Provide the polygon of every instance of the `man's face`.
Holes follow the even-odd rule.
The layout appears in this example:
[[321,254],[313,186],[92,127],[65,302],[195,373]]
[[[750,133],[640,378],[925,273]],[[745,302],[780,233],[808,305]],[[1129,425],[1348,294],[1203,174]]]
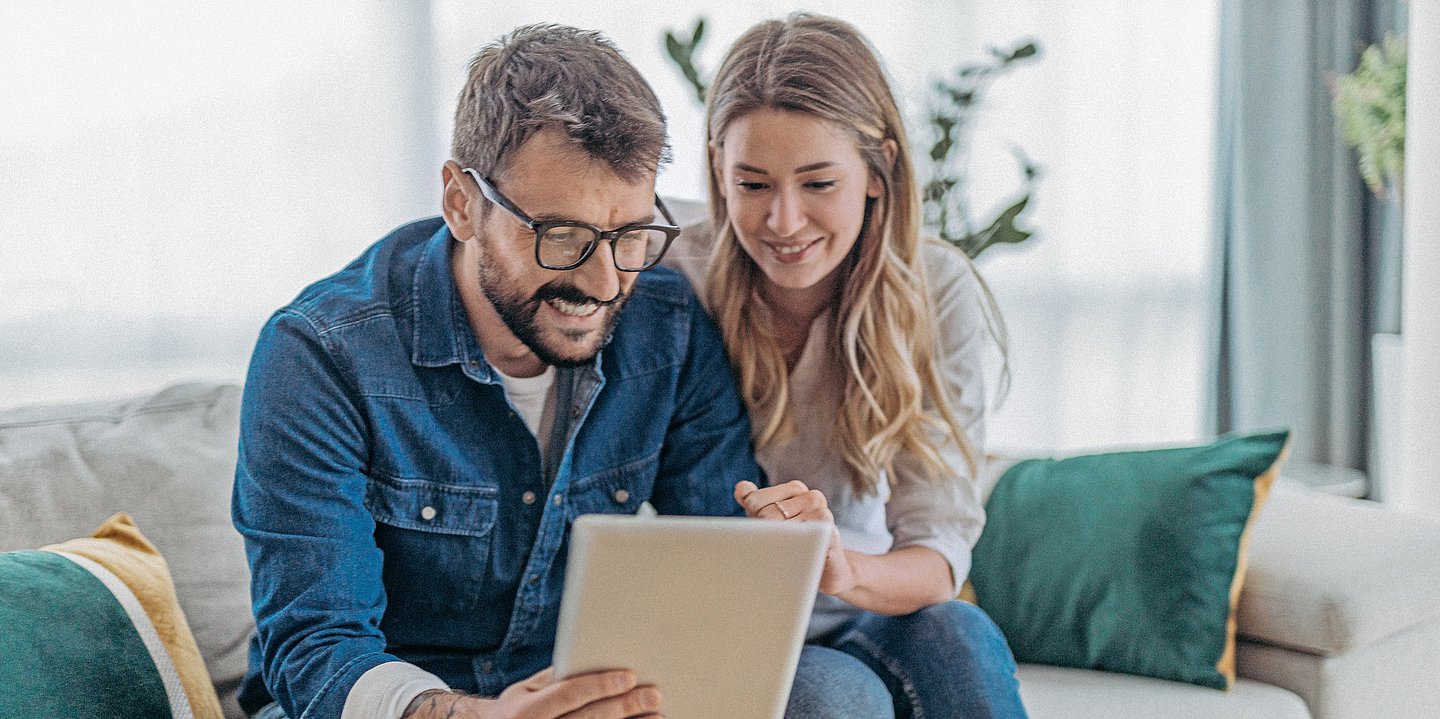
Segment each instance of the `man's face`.
[[[460,282],[472,282],[508,332],[546,365],[571,366],[591,361],[608,337],[635,282],[636,274],[616,270],[610,243],[603,241],[581,267],[560,271],[541,268],[535,257],[535,234],[518,217],[485,199],[468,175],[456,179],[469,185],[467,218],[472,234],[455,233],[464,243],[455,261],[461,262]],[[655,212],[653,176],[627,182],[613,173],[605,163],[594,160],[558,130],[548,129],[536,133],[512,155],[503,177],[492,177],[496,188],[534,220],[579,220],[607,229],[652,221]],[[482,346],[493,346],[493,338],[481,337]],[[486,328],[477,324],[477,332],[486,333]]]

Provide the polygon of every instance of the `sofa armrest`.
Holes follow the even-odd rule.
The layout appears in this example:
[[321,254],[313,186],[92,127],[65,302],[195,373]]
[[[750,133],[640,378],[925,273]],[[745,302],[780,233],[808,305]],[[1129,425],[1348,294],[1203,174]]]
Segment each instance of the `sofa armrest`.
[[1250,640],[1320,655],[1340,654],[1368,645],[1408,629],[1440,621],[1440,521],[1387,508],[1376,503],[1316,493],[1278,483],[1252,528],[1248,569],[1239,604],[1238,634]]

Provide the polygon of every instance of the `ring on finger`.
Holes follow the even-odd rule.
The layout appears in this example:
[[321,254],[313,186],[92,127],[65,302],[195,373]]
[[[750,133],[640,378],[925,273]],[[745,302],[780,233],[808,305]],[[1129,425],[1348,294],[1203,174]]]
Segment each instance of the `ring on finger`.
[[781,505],[779,501],[776,501],[766,506],[773,506],[781,513],[783,518],[787,520],[791,518],[791,516]]

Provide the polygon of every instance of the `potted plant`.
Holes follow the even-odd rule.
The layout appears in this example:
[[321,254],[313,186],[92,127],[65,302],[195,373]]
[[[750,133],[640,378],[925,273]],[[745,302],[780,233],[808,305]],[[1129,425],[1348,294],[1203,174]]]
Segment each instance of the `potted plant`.
[[[1347,144],[1356,150],[1358,170],[1373,193],[1384,202],[1393,202],[1396,217],[1404,196],[1403,184],[1407,61],[1406,43],[1404,37],[1387,33],[1383,41],[1364,50],[1354,71],[1333,79],[1333,111],[1340,131]],[[1397,299],[1392,312],[1396,326],[1371,337],[1372,404],[1371,409],[1371,498],[1384,500],[1394,489],[1393,485],[1399,478],[1399,428],[1401,407],[1402,337],[1398,332],[1399,310]]]
[[1406,44],[1403,37],[1387,33],[1382,43],[1372,45],[1363,51],[1357,68],[1351,73],[1339,76],[1334,83],[1333,110],[1345,141],[1357,151],[1359,171],[1372,191],[1380,198],[1388,197],[1388,188],[1394,188],[1397,201],[1403,198],[1403,176],[1405,125]]

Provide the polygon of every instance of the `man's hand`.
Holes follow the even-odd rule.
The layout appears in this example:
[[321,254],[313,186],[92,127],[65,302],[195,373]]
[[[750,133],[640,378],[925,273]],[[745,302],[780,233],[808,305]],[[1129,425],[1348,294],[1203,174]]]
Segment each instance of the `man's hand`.
[[857,582],[854,565],[841,544],[840,534],[823,492],[809,488],[802,482],[795,480],[777,486],[761,488],[749,481],[738,482],[734,489],[734,497],[750,517],[755,518],[799,522],[821,522],[829,525],[831,531],[819,588],[825,594],[839,596],[853,589]]
[[637,686],[633,671],[621,670],[585,674],[558,681],[554,679],[552,669],[548,668],[533,676],[509,687],[495,700],[439,691],[422,693],[405,712],[403,719],[635,719],[657,716],[661,698],[659,690],[652,686]]

